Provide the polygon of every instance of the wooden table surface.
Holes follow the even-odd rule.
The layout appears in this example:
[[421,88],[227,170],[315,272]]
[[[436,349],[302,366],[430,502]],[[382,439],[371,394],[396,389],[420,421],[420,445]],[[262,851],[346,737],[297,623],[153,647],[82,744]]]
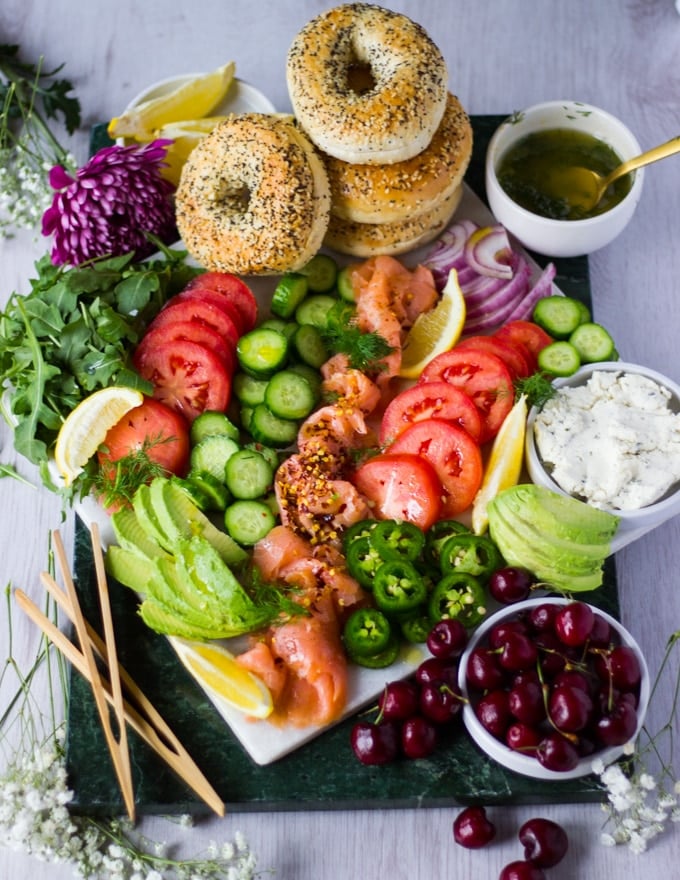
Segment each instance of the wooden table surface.
[[[680,16],[671,0],[394,0],[391,6],[423,24],[441,48],[449,65],[450,85],[470,114],[503,114],[549,99],[575,99],[599,105],[626,121],[646,149],[680,133]],[[280,110],[289,110],[284,74],[286,50],[301,25],[330,4],[312,0],[157,0],[77,3],[73,0],[4,0],[0,6],[0,41],[19,44],[26,59],[45,54],[48,67],[66,62],[65,75],[72,79],[83,109],[83,127],[72,143],[79,161],[86,160],[89,126],[116,114],[146,85],[174,74],[212,69],[234,58],[239,76],[262,89]],[[145,819],[140,827],[155,838],[179,842],[186,852],[196,852],[213,839],[229,839],[237,828],[245,833],[258,857],[261,870],[271,868],[278,880],[349,880],[357,877],[420,880],[473,877],[494,880],[504,864],[521,856],[515,834],[520,823],[536,813],[561,822],[570,833],[571,851],[566,861],[549,871],[550,880],[596,877],[606,880],[677,876],[680,841],[677,825],[643,856],[601,846],[598,839],[602,816],[597,805],[550,806],[494,809],[498,841],[480,854],[455,846],[450,830],[456,807],[438,809],[229,815],[224,821],[206,821],[187,833],[157,817]],[[635,218],[615,242],[590,258],[594,316],[611,330],[623,359],[650,366],[679,382],[680,211],[680,160],[677,156],[647,170],[644,191]],[[617,554],[623,620],[640,642],[653,672],[657,668],[669,633],[680,626],[680,520],[670,521]],[[59,527],[70,547],[74,516],[61,520],[59,500],[48,493],[6,479],[2,481],[0,547],[2,582],[39,594],[38,574],[46,566],[48,530]],[[13,290],[27,291],[34,261],[47,250],[45,242],[26,232],[0,244],[0,292],[3,304]],[[46,865],[0,846],[0,877],[59,880],[72,876],[70,867]],[[36,630],[16,614],[15,653],[29,658],[36,647]],[[0,427],[0,458],[36,481],[36,475],[23,459],[17,461],[7,427]],[[669,707],[662,694],[652,707],[652,727]]]

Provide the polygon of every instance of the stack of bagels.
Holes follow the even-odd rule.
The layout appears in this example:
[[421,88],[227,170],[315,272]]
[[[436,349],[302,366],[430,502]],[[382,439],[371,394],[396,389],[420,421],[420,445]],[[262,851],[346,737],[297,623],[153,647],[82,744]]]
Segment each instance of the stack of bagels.
[[434,239],[450,220],[458,205],[472,149],[472,131],[468,117],[456,97],[447,91],[448,73],[442,54],[421,26],[402,15],[374,5],[358,3],[338,6],[312,19],[296,36],[288,52],[286,74],[294,117],[253,113],[231,116],[217,126],[192,152],[183,169],[176,195],[177,226],[189,252],[208,270],[258,275],[275,274],[301,269],[323,244],[341,253],[358,257],[403,253]]
[[310,21],[294,39],[287,57],[287,84],[297,123],[323,155],[331,192],[330,218],[324,244],[337,251],[356,256],[402,253],[434,239],[453,216],[462,194],[462,182],[472,151],[472,130],[468,117],[457,98],[447,91],[448,69],[441,53],[422,27],[403,15],[369,4],[348,4],[334,8]]

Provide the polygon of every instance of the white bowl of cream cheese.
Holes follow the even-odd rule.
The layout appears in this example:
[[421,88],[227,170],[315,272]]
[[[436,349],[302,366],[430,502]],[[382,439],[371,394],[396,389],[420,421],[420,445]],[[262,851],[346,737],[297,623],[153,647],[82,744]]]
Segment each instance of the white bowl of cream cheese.
[[680,385],[651,369],[629,363],[614,361],[584,366],[572,376],[554,381],[556,395],[540,408],[532,408],[527,422],[526,461],[529,474],[534,483],[579,499],[618,516],[621,523],[612,550],[618,549],[680,512]]

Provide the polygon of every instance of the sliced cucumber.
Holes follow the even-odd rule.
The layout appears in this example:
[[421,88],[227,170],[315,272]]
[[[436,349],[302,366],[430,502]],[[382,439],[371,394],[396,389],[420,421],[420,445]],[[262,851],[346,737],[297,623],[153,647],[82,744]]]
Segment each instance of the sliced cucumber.
[[191,425],[190,436],[191,445],[195,446],[206,436],[213,434],[222,434],[227,436],[236,441],[239,439],[239,429],[222,411],[216,411],[206,410],[197,417]]
[[574,347],[583,363],[592,363],[613,360],[617,359],[614,341],[606,329],[599,324],[592,322],[587,322],[577,327],[568,340]]
[[353,269],[352,265],[343,267],[339,272],[336,281],[337,290],[340,298],[348,302],[353,303],[356,301],[356,297],[352,282],[351,274]]
[[264,395],[264,402],[274,415],[284,419],[302,419],[310,414],[315,404],[315,397],[313,389],[307,379],[298,373],[288,370],[284,370],[275,374],[268,382]]
[[238,443],[226,435],[219,435],[215,434],[206,436],[190,451],[190,470],[197,472],[205,471],[211,474],[219,480],[224,482],[225,467],[228,460],[239,448]]
[[272,485],[274,470],[268,460],[261,454],[253,449],[243,449],[231,456],[226,469],[226,484],[235,499],[242,500],[250,500],[259,498],[267,493]]
[[243,546],[252,546],[267,535],[276,524],[276,518],[269,505],[263,502],[255,500],[241,500],[235,502],[226,509],[224,519],[226,531],[234,541]]
[[230,493],[225,483],[224,479],[219,479],[209,472],[203,471],[196,471],[190,470],[184,482],[188,483],[203,495],[205,507],[201,509],[212,511],[223,511],[231,500]]
[[569,297],[558,295],[543,297],[537,303],[534,309],[532,319],[537,324],[556,340],[568,339],[571,335],[582,322],[582,311],[577,300]]
[[275,416],[263,402],[254,408],[250,417],[248,429],[254,439],[258,442],[278,449],[287,447],[294,443],[297,437],[299,426],[298,421],[285,419]]
[[329,354],[324,342],[323,338],[318,328],[312,325],[301,325],[294,335],[292,341],[295,351],[302,362],[318,369],[328,360]]
[[314,396],[315,404],[321,399],[322,389],[322,377],[318,369],[309,365],[301,362],[289,364],[286,369],[291,372],[297,373],[305,378],[310,385]]
[[273,293],[270,308],[272,315],[285,319],[291,318],[297,308],[307,295],[309,287],[308,280],[304,275],[297,273],[287,273],[279,281]]
[[338,274],[338,266],[335,260],[327,254],[317,254],[301,269],[299,274],[303,275],[307,280],[309,290],[315,293],[324,293],[333,289],[336,283],[336,279]]
[[257,328],[240,337],[237,346],[237,357],[241,370],[257,378],[268,378],[284,366],[288,355],[288,339],[283,333],[271,328]]
[[255,441],[255,442],[245,444],[244,448],[254,450],[264,457],[269,463],[273,470],[276,471],[280,463],[280,459],[279,454],[276,449]]
[[251,407],[263,402],[265,398],[265,392],[269,379],[260,379],[243,372],[238,372],[234,377],[232,386],[234,394],[239,402],[244,405]]
[[539,352],[537,361],[539,370],[543,371],[557,377],[564,377],[572,375],[581,365],[580,357],[575,347],[568,341],[561,340],[548,345]]
[[305,298],[295,311],[295,319],[298,324],[303,325],[311,325],[320,329],[323,329],[328,326],[328,318],[329,314],[338,301],[336,297],[326,294],[315,294]]
[[285,333],[285,329],[289,322],[281,318],[268,318],[258,324],[259,329],[273,329],[279,331],[277,332]]

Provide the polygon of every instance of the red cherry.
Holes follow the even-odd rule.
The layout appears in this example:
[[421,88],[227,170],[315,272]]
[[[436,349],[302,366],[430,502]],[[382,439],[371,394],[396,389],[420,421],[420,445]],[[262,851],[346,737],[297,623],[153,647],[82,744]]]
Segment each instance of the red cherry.
[[593,628],[595,616],[591,607],[584,602],[574,601],[560,608],[556,615],[554,623],[555,632],[562,643],[572,647],[578,647],[585,644]]
[[519,839],[524,847],[524,855],[526,860],[541,868],[548,868],[557,864],[562,860],[568,849],[568,837],[563,828],[555,822],[544,818],[537,817],[529,820],[522,825],[518,833]]
[[357,722],[353,727],[351,733],[351,744],[356,756],[363,765],[380,765],[389,763],[397,757],[399,750],[399,735],[397,726],[391,722],[386,722],[379,724],[375,724],[368,722]]
[[515,861],[505,866],[502,870],[499,876],[499,880],[546,880],[546,876],[541,868],[527,861]]
[[542,766],[553,771],[564,772],[571,770],[577,765],[580,757],[576,747],[559,733],[555,732],[546,735],[539,744],[537,751],[537,757]]
[[460,621],[456,619],[444,618],[435,624],[428,635],[426,642],[428,649],[433,656],[446,659],[458,657],[466,647],[468,639],[468,632]]
[[455,819],[453,823],[453,832],[454,840],[461,846],[472,849],[477,849],[485,846],[496,836],[496,829],[492,822],[487,818],[485,808],[480,806],[472,806],[463,810]]
[[404,720],[414,715],[417,710],[419,699],[419,692],[415,683],[407,680],[398,680],[387,683],[378,700],[378,706],[384,719],[397,721]]
[[401,730],[401,747],[405,756],[412,759],[424,758],[432,754],[436,746],[437,736],[436,729],[432,722],[421,716],[417,715],[404,721]]

